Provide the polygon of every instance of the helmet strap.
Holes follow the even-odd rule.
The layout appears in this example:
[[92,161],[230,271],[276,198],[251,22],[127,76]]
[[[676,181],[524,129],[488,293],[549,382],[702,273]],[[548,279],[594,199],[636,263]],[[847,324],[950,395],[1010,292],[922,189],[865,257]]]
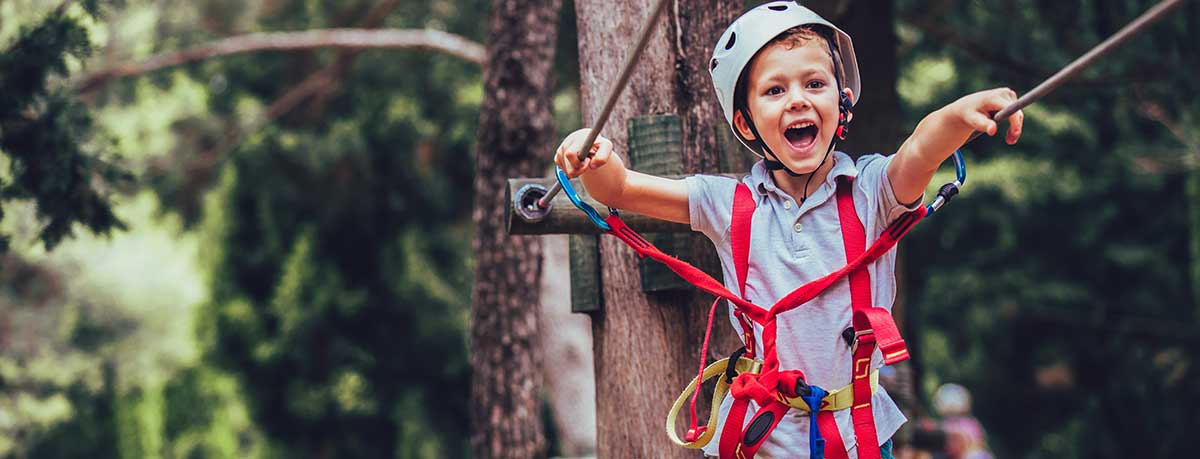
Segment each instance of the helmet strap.
[[749,128],[754,135],[757,143],[761,146],[764,152],[763,158],[765,167],[771,171],[778,170],[782,170],[792,177],[802,177],[807,176],[803,190],[803,195],[798,202],[803,203],[807,200],[808,194],[808,187],[812,179],[825,163],[836,145],[836,138],[831,140],[830,144],[821,162],[816,169],[808,173],[797,173],[789,168],[779,160],[777,155],[773,153],[762,138],[748,113],[744,110],[741,110]]
[[740,110],[750,130],[755,137],[757,143],[761,146],[764,153],[762,157],[768,170],[783,170],[791,176],[796,177],[800,177],[805,175],[794,171],[784,165],[767,145],[760,134],[757,130],[754,123],[747,110],[741,109]]

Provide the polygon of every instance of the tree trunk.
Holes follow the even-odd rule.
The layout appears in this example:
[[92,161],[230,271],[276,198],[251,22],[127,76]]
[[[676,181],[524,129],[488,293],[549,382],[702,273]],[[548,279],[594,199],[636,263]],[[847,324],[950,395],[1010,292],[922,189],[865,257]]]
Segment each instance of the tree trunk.
[[503,196],[507,177],[539,176],[548,162],[554,135],[551,101],[553,89],[552,68],[560,0],[500,0],[494,3],[489,23],[488,58],[484,73],[484,98],[478,132],[474,219],[475,284],[472,294],[470,356],[473,373],[471,385],[471,444],[474,458],[545,458],[547,448],[540,415],[541,377],[541,357],[537,351],[538,313],[537,291],[540,280],[540,241],[535,237],[508,237],[503,224],[508,205]]
[[546,384],[546,390],[560,455],[568,457],[580,457],[594,454],[596,441],[595,386],[594,366],[591,349],[592,343],[591,322],[586,315],[571,312],[570,254],[568,236],[562,235],[541,236],[543,251],[543,274],[540,300],[541,306],[540,324],[544,330],[541,335],[541,350],[545,363],[542,373]]
[[[665,436],[661,424],[675,395],[694,376],[711,298],[686,292],[642,294],[635,254],[615,238],[600,239],[604,309],[593,316],[594,355],[597,380],[597,456],[601,458],[694,458],[698,453],[673,446]],[[683,128],[683,169],[688,172],[717,172],[718,129],[725,123],[709,81],[706,64],[717,36],[740,13],[740,3],[713,0],[673,2],[659,23],[603,133],[615,143],[616,151],[627,159],[627,121],[634,116],[669,113],[681,115]],[[597,116],[620,69],[624,56],[651,8],[651,0],[624,0],[617,2],[576,2],[579,34],[583,123],[588,126]],[[695,255],[711,253],[710,243],[699,235],[693,245],[700,250]],[[717,326],[728,327],[722,319]]]

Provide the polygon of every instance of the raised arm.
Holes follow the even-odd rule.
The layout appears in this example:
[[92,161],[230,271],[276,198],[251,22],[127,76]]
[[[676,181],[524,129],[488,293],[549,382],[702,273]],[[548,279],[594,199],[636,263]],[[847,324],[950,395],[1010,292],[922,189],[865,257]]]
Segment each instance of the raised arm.
[[[1009,88],[998,88],[968,95],[926,116],[902,145],[889,165],[888,177],[898,201],[905,203],[910,203],[920,198],[939,165],[968,140],[974,131],[979,131],[991,136],[997,132],[998,126],[992,118],[992,114],[1001,110],[1017,100],[1017,94]],[[1024,114],[1018,110],[1008,118],[1010,124],[1006,137],[1007,144],[1015,144],[1021,135]]]
[[685,181],[668,179],[638,172],[628,169],[619,155],[613,155],[613,142],[599,135],[592,147],[594,155],[583,161],[579,161],[579,155],[590,129],[581,129],[567,136],[556,151],[555,162],[571,178],[580,177],[589,194],[604,205],[641,214],[663,220],[687,224],[689,220],[688,190]]

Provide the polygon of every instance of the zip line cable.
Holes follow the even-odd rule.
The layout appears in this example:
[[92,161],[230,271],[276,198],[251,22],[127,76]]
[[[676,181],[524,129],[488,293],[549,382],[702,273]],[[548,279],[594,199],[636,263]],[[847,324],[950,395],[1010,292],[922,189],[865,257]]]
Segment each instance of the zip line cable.
[[[590,132],[583,143],[586,147],[582,153],[580,160],[584,160],[591,156],[591,146],[606,123],[612,110],[628,82],[633,69],[645,48],[648,41],[654,30],[654,25],[664,9],[666,0],[657,0],[645,22],[642,26],[638,40],[628,54],[617,80],[610,90],[604,106],[600,114],[595,121]],[[561,190],[562,186],[556,182],[536,204],[539,209],[549,209],[551,201]]]
[[[1054,90],[1092,64],[1101,57],[1117,47],[1151,24],[1163,18],[1173,9],[1183,3],[1183,0],[1164,0],[1147,11],[1101,43],[1097,45],[1021,97],[1016,101],[994,115],[993,120],[998,122],[1010,116],[1017,111],[1034,102]],[[977,131],[966,141],[969,142],[979,136],[981,132]]]

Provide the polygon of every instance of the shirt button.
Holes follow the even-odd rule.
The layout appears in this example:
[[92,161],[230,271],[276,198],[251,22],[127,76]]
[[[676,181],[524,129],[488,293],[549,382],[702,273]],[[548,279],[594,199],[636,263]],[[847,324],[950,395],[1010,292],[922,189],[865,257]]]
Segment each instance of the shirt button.
[[796,223],[793,227],[796,233],[797,232],[798,233],[802,231],[802,224],[798,223]]
[[792,202],[790,201],[785,201],[784,206],[785,209],[790,210],[792,207]]

